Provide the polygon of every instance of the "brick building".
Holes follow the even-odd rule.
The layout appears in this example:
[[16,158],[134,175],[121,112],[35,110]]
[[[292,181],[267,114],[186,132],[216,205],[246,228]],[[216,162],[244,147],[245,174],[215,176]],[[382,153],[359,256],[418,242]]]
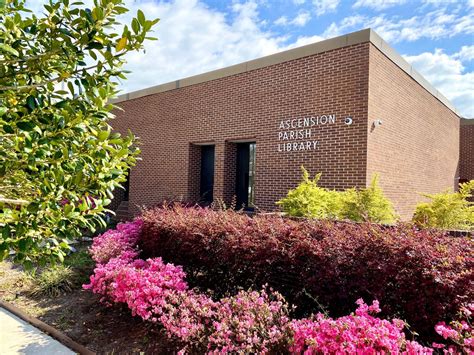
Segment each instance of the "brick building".
[[403,219],[410,218],[415,205],[421,198],[418,193],[432,193],[456,186],[459,166],[460,118],[450,103],[372,30],[368,29],[206,73],[120,96],[115,102],[124,111],[116,111],[117,118],[112,124],[117,131],[132,131],[141,139],[142,159],[131,171],[127,196],[117,196],[115,205],[124,200],[121,210],[137,213],[137,206],[152,205],[165,199],[176,198],[204,202],[219,198],[229,203],[234,198],[241,204],[265,210],[276,210],[275,203],[300,181],[302,164],[312,173],[322,172],[321,186],[338,189],[367,186],[374,173],[379,173],[381,186]]

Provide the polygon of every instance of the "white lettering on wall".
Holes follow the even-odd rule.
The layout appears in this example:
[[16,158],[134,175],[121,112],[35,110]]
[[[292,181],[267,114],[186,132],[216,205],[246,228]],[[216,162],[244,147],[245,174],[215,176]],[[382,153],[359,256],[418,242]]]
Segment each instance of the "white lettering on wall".
[[313,128],[322,125],[330,125],[336,123],[336,114],[327,114],[329,115],[314,116],[284,120],[280,121],[278,135],[278,152],[306,151],[311,150],[316,150],[320,142],[313,137]]

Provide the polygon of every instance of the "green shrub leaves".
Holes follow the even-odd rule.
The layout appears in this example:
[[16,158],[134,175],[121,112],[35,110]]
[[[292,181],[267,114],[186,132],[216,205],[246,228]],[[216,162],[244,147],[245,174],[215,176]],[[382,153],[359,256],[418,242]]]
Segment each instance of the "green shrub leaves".
[[438,228],[445,229],[461,229],[474,230],[474,204],[468,200],[472,195],[474,188],[474,179],[466,183],[461,184],[458,192],[451,192],[448,190],[444,192],[436,194],[426,194],[422,195],[432,200],[429,202],[424,202],[417,205],[413,219],[416,224],[422,227]]
[[378,175],[374,176],[369,187],[362,189],[351,188],[344,191],[339,191],[331,190],[318,186],[318,182],[321,177],[321,173],[318,174],[311,180],[306,169],[302,166],[303,176],[303,180],[296,188],[289,191],[287,196],[276,203],[290,216],[323,219],[347,219],[360,222],[365,221],[381,223],[394,223],[397,217],[395,212],[391,203],[384,195],[378,184]]

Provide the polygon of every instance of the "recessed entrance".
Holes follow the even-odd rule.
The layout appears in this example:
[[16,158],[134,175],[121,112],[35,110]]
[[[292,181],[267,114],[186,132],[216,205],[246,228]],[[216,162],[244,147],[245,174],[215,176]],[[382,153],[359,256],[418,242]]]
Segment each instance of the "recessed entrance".
[[236,160],[236,182],[235,184],[236,208],[239,209],[243,208],[249,210],[253,210],[255,201],[255,169],[256,147],[256,143],[253,142],[249,143],[237,143]]
[[126,177],[126,181],[123,183],[124,193],[123,201],[129,201],[129,197],[130,183],[130,170],[128,170]]
[[215,147],[214,145],[202,145],[201,148],[201,155],[200,178],[200,203],[206,204],[210,204],[213,200],[214,178]]

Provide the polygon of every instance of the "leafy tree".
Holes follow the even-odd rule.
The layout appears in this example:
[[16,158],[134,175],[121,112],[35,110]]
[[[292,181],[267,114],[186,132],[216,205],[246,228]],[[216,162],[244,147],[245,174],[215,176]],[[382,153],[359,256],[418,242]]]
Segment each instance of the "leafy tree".
[[126,180],[127,171],[136,161],[138,152],[133,134],[124,137],[112,132],[108,122],[114,117],[111,112],[114,107],[108,100],[117,94],[117,79],[125,79],[124,57],[128,52],[141,50],[151,28],[158,20],[147,20],[140,10],[129,26],[122,26],[116,18],[127,12],[122,0],[94,0],[93,9],[84,8],[83,3],[66,0],[50,0],[44,7],[44,16],[38,17],[25,8],[22,0],[0,0],[0,260],[13,251],[15,261],[26,264],[62,261],[69,248],[71,239],[105,224],[103,217],[114,189]]
[[422,194],[432,201],[419,203],[416,208],[413,218],[413,222],[421,227],[448,229],[461,229],[474,230],[474,204],[470,199],[474,190],[474,179],[460,185],[459,191],[455,192],[451,192],[447,190],[441,193],[435,194]]

